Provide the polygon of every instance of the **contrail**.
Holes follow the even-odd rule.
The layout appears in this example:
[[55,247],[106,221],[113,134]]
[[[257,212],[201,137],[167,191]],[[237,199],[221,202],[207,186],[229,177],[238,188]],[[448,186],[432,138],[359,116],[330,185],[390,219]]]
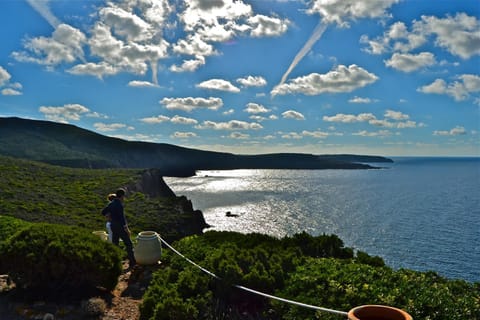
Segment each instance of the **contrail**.
[[35,9],[52,27],[56,29],[57,27],[60,23],[59,19],[56,18],[48,6],[48,0],[41,1],[35,0],[27,0],[31,7]]
[[298,52],[288,69],[282,77],[280,82],[279,85],[282,85],[286,80],[289,74],[302,59],[310,50],[313,45],[314,45],[316,41],[318,41],[326,29],[327,28],[327,24],[320,21],[319,23],[314,30],[312,34],[301,50]]

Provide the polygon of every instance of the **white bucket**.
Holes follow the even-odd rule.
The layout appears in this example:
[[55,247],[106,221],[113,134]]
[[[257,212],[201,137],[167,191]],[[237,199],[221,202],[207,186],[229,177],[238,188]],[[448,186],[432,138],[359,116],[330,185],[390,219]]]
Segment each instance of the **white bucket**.
[[137,237],[137,242],[134,248],[134,255],[137,263],[141,265],[149,265],[156,264],[160,260],[161,254],[161,242],[160,237],[157,232],[151,231],[141,231]]
[[108,235],[105,231],[101,230],[102,231],[93,231],[92,233],[95,235],[99,236],[102,240],[107,241],[108,239]]

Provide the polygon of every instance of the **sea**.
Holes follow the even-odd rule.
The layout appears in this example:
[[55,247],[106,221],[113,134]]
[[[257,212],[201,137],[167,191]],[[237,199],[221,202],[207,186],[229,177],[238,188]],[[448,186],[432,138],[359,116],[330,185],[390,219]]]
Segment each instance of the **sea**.
[[238,170],[198,171],[195,176],[184,178],[165,177],[165,181],[177,195],[184,195],[192,201],[194,208],[202,211],[211,230],[221,230],[248,233],[256,232],[281,237],[305,231],[311,235],[336,234],[341,238],[346,246],[382,257],[387,265],[395,269],[404,268],[420,271],[432,271],[451,279],[461,279],[471,282],[480,282],[480,158],[398,157],[391,163],[375,163],[382,169],[366,170]]

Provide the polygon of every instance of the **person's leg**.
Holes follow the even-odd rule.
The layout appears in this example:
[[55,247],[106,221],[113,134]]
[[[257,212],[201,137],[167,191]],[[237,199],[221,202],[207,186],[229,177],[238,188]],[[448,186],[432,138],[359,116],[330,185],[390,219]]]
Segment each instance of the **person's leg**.
[[123,241],[125,246],[126,246],[126,250],[129,261],[130,268],[131,267],[133,267],[136,263],[133,250],[133,244],[128,234],[125,230],[122,229],[122,232],[120,233],[120,237]]

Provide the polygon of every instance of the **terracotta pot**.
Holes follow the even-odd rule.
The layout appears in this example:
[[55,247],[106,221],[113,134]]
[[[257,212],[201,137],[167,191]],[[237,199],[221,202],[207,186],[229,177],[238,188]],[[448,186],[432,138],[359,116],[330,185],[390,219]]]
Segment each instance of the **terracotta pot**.
[[95,235],[99,236],[102,240],[107,241],[108,239],[108,234],[104,231],[93,231],[92,233]]
[[137,263],[141,265],[147,265],[156,264],[160,260],[161,254],[161,243],[160,236],[156,232],[152,231],[141,231],[137,237],[137,242],[134,248],[134,255]]
[[413,320],[411,316],[403,310],[392,307],[380,305],[364,305],[351,309],[348,313],[348,319],[351,320]]

